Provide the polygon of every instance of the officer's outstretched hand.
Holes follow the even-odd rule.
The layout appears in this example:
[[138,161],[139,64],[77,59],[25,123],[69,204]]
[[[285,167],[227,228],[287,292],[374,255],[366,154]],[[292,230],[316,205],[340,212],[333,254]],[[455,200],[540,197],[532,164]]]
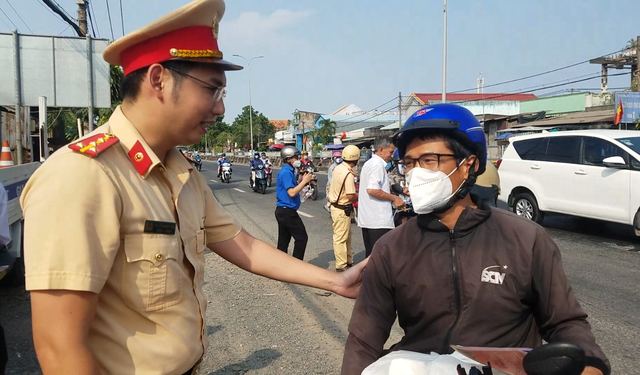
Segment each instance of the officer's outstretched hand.
[[335,291],[336,293],[348,298],[356,298],[359,294],[362,283],[362,279],[365,267],[369,259],[368,257],[363,261],[356,264],[352,267],[344,272],[340,273],[336,273],[336,287]]

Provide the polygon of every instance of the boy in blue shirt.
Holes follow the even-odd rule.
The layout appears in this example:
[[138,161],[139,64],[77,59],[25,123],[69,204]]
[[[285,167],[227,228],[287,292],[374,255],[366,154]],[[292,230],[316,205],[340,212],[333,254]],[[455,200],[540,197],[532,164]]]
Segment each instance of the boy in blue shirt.
[[290,240],[294,237],[294,247],[293,256],[299,260],[303,260],[308,237],[305,227],[297,212],[301,202],[299,194],[303,190],[304,186],[310,182],[312,178],[312,173],[303,173],[300,183],[296,182],[295,169],[300,167],[300,152],[293,146],[285,146],[281,151],[280,155],[283,161],[283,166],[278,175],[276,189],[277,207],[275,212],[275,216],[278,223],[278,241],[277,248],[287,254]]

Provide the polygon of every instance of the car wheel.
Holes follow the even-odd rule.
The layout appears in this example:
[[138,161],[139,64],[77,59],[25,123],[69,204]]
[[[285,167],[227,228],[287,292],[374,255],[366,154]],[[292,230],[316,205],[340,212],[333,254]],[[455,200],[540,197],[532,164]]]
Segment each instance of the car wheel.
[[527,193],[522,193],[515,197],[512,209],[515,214],[536,222],[536,223],[541,224],[543,220],[544,216],[544,212],[540,211],[538,207],[537,202],[531,194]]

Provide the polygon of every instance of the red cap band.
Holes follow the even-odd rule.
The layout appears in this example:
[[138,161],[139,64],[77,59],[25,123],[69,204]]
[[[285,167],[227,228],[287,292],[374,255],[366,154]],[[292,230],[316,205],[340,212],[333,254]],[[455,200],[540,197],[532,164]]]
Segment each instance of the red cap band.
[[222,54],[219,49],[217,41],[213,35],[213,31],[211,26],[194,26],[175,30],[147,40],[128,48],[121,53],[120,57],[125,76],[141,68],[172,59],[177,58],[222,58]]

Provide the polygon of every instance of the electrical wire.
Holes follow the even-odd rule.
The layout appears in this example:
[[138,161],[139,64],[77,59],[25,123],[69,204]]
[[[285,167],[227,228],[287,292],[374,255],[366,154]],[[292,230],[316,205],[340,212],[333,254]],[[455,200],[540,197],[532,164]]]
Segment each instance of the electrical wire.
[[6,0],[7,3],[18,17],[27,28],[32,34],[34,33],[22,18],[15,9],[9,1],[10,0]]
[[122,35],[124,38],[125,32],[124,20],[123,11],[122,0],[119,1],[120,9],[121,20],[122,28]]
[[67,23],[63,21],[63,20],[59,18],[59,16],[55,13],[47,6],[41,1],[43,0],[39,0],[38,3],[50,13],[58,20],[63,23],[67,24]]
[[[476,99],[461,101],[451,101],[451,103],[457,103],[455,104],[477,101],[483,101],[490,100],[513,95],[520,94],[531,93],[536,91],[548,89],[558,87],[565,86],[570,84],[582,82],[594,79],[600,78],[600,74],[592,77],[575,80],[568,82],[564,83],[556,84],[549,86],[541,87],[528,90],[521,91],[513,93],[508,93],[498,94],[494,96],[484,97],[480,99]],[[632,72],[626,72],[624,73],[611,74],[607,77],[612,77],[626,75],[630,75]]]
[[91,21],[92,23],[95,22],[95,29],[96,27],[98,37],[100,37],[100,33],[98,22],[97,18],[96,20],[93,19],[95,14],[95,12],[92,3],[94,2],[92,1],[89,2],[91,17]]
[[10,25],[2,18],[0,18],[0,21],[6,25],[8,29],[12,29]]
[[106,6],[107,8],[108,18],[110,26],[112,40],[115,40],[113,29],[112,21],[110,12],[109,1],[107,0],[105,0]]
[[67,27],[61,31],[58,35],[59,36],[60,36],[65,32],[72,26],[68,25],[67,26]]
[[97,37],[93,18],[91,9],[90,2],[89,1],[85,1],[85,5],[86,4],[90,5],[87,7],[86,8],[89,19],[94,38]]
[[361,116],[370,115],[369,111],[370,112],[374,111],[381,107],[386,105],[398,99],[396,97],[392,99],[368,111],[364,111],[363,113],[341,120],[341,122],[348,121],[350,120]]
[[[540,73],[535,74],[527,76],[520,78],[510,80],[497,83],[486,86],[483,88],[488,88],[497,86],[516,82],[528,79],[533,78],[552,73],[567,69],[586,63],[590,62],[592,59],[587,60],[565,66]],[[627,50],[627,47],[622,49],[618,50],[611,53],[599,56],[598,58],[604,57]],[[450,93],[460,93],[477,90],[477,87],[456,91]]]
[[77,20],[77,19],[73,17],[62,7],[54,0],[51,1],[65,14],[71,19],[78,21]]
[[2,8],[0,8],[0,10],[14,27],[15,27],[16,30],[19,31],[18,27],[15,24]]

